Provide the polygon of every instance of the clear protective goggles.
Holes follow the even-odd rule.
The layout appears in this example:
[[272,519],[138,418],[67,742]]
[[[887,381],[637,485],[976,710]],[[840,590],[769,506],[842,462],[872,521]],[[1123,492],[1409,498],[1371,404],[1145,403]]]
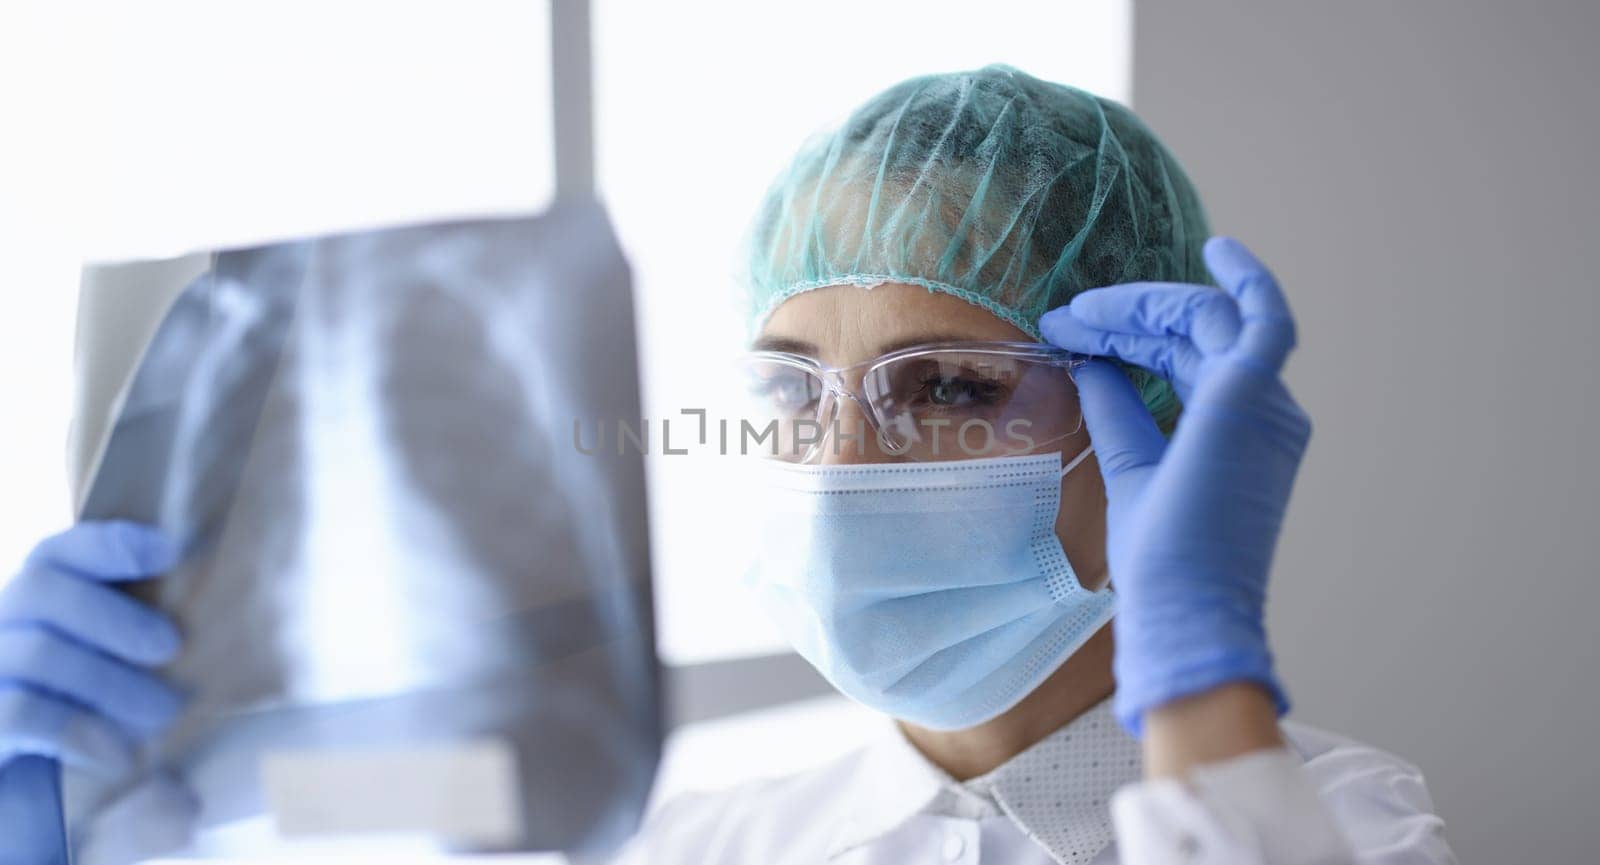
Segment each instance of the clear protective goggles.
[[1056,448],[1083,429],[1072,372],[1088,358],[1041,343],[994,341],[935,342],[906,348],[849,366],[828,367],[805,355],[774,351],[750,351],[742,361],[746,389],[745,422],[760,445],[747,451],[793,463],[818,463],[831,457],[923,461],[970,459],[1030,453]]

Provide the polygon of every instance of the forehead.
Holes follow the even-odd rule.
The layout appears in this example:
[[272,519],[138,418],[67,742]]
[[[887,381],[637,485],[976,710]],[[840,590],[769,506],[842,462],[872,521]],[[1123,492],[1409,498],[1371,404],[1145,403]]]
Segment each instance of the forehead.
[[869,288],[846,284],[811,290],[785,300],[771,315],[758,338],[758,345],[775,346],[811,356],[831,365],[844,365],[864,361],[904,345],[947,340],[988,340],[1033,341],[1029,335],[985,309],[948,294],[902,283],[888,283]]

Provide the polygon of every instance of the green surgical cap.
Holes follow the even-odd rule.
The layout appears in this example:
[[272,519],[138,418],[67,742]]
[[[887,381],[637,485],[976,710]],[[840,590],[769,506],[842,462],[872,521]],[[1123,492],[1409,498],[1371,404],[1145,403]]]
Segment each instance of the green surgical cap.
[[[980,70],[918,77],[892,87],[863,104],[837,130],[809,141],[768,190],[748,237],[748,283],[753,331],[787,298],[814,288],[843,284],[909,283],[962,298],[1039,338],[1037,318],[1085,289],[1131,281],[1210,282],[1200,251],[1209,232],[1197,194],[1172,155],[1127,108],[1089,93],[1035,78],[1006,65],[991,65]],[[1168,383],[1146,372],[1129,370],[1147,405],[1164,428],[1170,428],[1179,407]]]

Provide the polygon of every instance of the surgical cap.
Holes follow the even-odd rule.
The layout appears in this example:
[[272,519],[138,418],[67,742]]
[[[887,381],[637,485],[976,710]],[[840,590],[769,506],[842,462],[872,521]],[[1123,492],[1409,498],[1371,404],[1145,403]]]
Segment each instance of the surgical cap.
[[[1173,156],[1126,107],[1083,91],[1038,79],[1003,64],[977,70],[918,77],[893,86],[858,108],[837,130],[809,141],[767,191],[746,240],[752,329],[759,329],[782,301],[813,288],[843,284],[909,283],[954,296],[981,307],[1038,339],[1037,318],[1085,289],[1131,281],[1210,282],[1199,251],[1209,232],[1197,194]],[[1152,374],[1129,370],[1147,405],[1164,428],[1170,428],[1179,407],[1170,386]]]

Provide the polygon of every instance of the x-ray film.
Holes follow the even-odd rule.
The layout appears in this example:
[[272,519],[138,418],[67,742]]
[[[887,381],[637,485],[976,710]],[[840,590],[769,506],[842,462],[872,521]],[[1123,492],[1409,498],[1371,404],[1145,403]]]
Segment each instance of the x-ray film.
[[562,206],[542,216],[397,228],[223,252],[172,304],[124,391],[80,511],[83,519],[132,519],[161,526],[188,554],[176,572],[133,589],[178,619],[185,652],[164,671],[192,700],[173,731],[145,747],[138,771],[113,782],[68,775],[68,803],[74,829],[88,826],[153,777],[175,776],[199,795],[202,829],[269,814],[282,835],[413,834],[438,838],[453,849],[603,851],[633,831],[653,780],[660,744],[658,669],[654,653],[642,463],[638,454],[582,453],[572,441],[573,423],[640,416],[628,273],[602,209]]

